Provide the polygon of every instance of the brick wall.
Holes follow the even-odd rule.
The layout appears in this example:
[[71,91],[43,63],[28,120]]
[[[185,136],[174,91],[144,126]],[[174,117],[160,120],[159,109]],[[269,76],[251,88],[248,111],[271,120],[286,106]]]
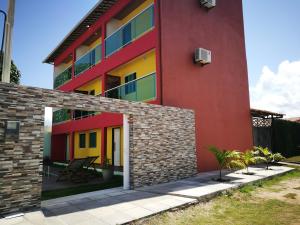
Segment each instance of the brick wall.
[[20,121],[20,132],[18,141],[7,138],[0,140],[0,214],[18,211],[23,211],[30,208],[40,206],[41,198],[43,141],[44,127],[44,107],[51,107],[103,112],[110,112],[126,114],[130,116],[129,131],[130,186],[132,189],[143,186],[167,182],[192,176],[196,173],[195,134],[194,112],[191,110],[147,104],[138,102],[129,102],[120,100],[89,96],[75,93],[66,93],[58,91],[0,83],[0,123],[3,124],[8,120]]

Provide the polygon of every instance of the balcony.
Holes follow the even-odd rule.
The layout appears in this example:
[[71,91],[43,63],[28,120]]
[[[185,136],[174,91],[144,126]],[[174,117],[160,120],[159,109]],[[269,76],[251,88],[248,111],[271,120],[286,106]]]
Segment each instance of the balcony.
[[104,96],[109,98],[113,98],[131,101],[148,101],[156,99],[156,73],[152,73],[152,74],[147,75],[137,79],[111,89],[104,92]]
[[71,119],[71,114],[70,110],[66,109],[59,109],[61,110],[54,111],[53,114],[53,124],[55,124],[63,122]]
[[61,73],[55,77],[54,82],[54,89],[55,89],[60,86],[67,82],[67,81],[71,80],[72,76],[72,66],[69,67]]
[[106,57],[110,56],[111,55],[115,52],[122,48],[153,28],[154,26],[154,7],[155,6],[151,5],[135,17],[118,29],[105,40],[105,53]]
[[93,49],[88,52],[80,58],[75,62],[75,76],[77,76],[97,64],[102,58],[102,45],[100,44]]

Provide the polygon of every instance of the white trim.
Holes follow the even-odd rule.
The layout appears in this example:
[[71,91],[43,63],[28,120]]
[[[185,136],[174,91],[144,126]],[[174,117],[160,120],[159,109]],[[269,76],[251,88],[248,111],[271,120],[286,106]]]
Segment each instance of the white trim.
[[130,189],[130,169],[129,144],[129,130],[128,115],[123,114],[123,189],[128,190]]

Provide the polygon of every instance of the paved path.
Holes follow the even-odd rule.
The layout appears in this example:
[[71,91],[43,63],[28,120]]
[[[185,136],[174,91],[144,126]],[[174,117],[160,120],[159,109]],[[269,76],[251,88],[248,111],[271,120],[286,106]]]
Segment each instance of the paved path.
[[27,213],[23,216],[10,219],[0,219],[0,225],[9,225],[13,224],[24,225],[69,225],[109,225],[126,223],[135,220],[162,212],[173,208],[182,207],[190,204],[194,204],[205,199],[211,198],[216,195],[225,190],[237,188],[248,183],[274,176],[291,170],[291,168],[283,166],[273,166],[271,170],[266,170],[262,168],[250,168],[256,175],[243,175],[240,171],[226,174],[232,181],[225,183],[213,182],[211,177],[215,177],[218,173],[217,171],[199,174],[195,177],[182,180],[139,189],[132,191],[126,191],[119,188],[93,192],[45,201],[42,204],[42,211],[38,211]]

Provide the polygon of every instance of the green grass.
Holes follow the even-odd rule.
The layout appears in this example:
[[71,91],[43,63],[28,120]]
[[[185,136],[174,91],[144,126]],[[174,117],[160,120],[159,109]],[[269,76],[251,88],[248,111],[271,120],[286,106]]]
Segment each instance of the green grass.
[[43,191],[42,194],[42,200],[46,200],[56,198],[61,197],[78,194],[82,193],[89,192],[106,189],[111,188],[118,187],[123,185],[123,178],[122,176],[114,175],[115,176],[111,180],[104,183],[98,184],[91,184],[68,188],[55,190]]
[[209,224],[216,225],[253,225],[251,224],[260,225],[287,225],[292,223],[290,222],[295,220],[295,224],[299,224],[296,221],[300,222],[300,205],[291,204],[277,200],[262,200],[256,201],[249,197],[242,196],[227,197],[223,196],[211,201],[206,207],[202,204],[197,205],[184,210],[173,212],[168,212],[145,221],[141,222],[141,224],[154,225],[186,225],[184,224],[193,225],[205,225]]
[[295,193],[289,193],[283,196],[286,198],[292,199],[296,199],[297,194]]
[[[158,225],[205,225],[209,224],[216,225],[277,225],[300,224],[300,204],[294,204],[284,201],[273,199],[266,199],[255,196],[255,193],[259,191],[268,191],[271,189],[275,189],[280,187],[279,183],[291,179],[300,179],[300,170],[295,170],[279,177],[247,185],[238,190],[234,191],[229,194],[218,197],[206,203],[201,203],[191,207],[173,212],[168,212],[155,216],[151,218],[136,222],[135,224]],[[290,194],[287,198],[294,198]]]
[[293,157],[287,158],[282,161],[286,162],[299,162],[300,164],[300,156],[295,156]]
[[278,176],[271,179],[270,180],[258,181],[248,185],[246,185],[240,188],[239,191],[242,193],[246,193],[248,194],[252,192],[258,188],[258,187],[262,188],[277,189],[271,186],[273,186],[285,180],[287,180],[295,178],[300,178],[300,168],[292,171],[281,176]]

